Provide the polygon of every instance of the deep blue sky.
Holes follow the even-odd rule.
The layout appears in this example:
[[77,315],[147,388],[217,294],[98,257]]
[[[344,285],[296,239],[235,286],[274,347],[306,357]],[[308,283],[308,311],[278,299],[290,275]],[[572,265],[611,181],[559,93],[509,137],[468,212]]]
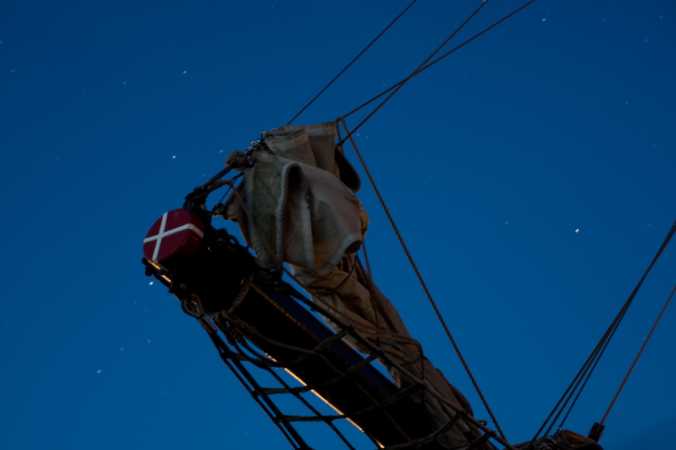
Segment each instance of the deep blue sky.
[[[183,315],[163,287],[149,285],[140,265],[141,239],[156,216],[180,204],[184,193],[220,167],[229,150],[243,147],[262,130],[279,125],[402,7],[404,1],[310,1],[254,0],[247,2],[43,2],[6,0],[0,3],[0,163],[3,249],[0,265],[0,448],[11,450],[172,449],[196,448],[283,449],[286,444],[224,369],[199,327]],[[359,134],[363,149],[448,321],[512,441],[528,439],[634,284],[676,216],[676,57],[676,6],[673,1],[540,1],[532,9],[410,84]],[[423,1],[303,118],[309,122],[330,120],[412,68],[477,1]],[[675,311],[670,311],[610,419],[604,442],[609,450],[668,448],[676,429]],[[367,188],[361,195],[373,218],[369,240],[378,282],[391,296],[435,363],[470,397],[481,417],[486,417],[448,346]],[[641,293],[570,423],[583,432],[598,418],[675,278],[676,251],[671,247]],[[493,1],[475,27],[517,3]]]

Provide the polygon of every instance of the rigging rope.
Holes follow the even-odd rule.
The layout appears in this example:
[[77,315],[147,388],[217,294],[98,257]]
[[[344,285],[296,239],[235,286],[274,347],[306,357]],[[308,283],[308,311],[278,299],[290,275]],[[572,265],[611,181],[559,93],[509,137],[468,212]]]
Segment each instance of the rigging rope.
[[[470,21],[479,14],[479,13],[488,2],[488,0],[482,0],[477,8],[470,13],[463,21],[463,22],[450,32],[444,40],[407,76],[392,87],[388,88],[383,92],[389,92],[389,94],[366,118],[361,121],[364,123],[380,109],[384,106],[387,101],[392,97],[411,79],[418,74],[422,72],[423,68],[428,63],[442,50],[443,50],[450,41],[459,34]],[[342,118],[346,118],[353,113],[361,109],[361,106],[354,109],[349,113],[342,116]],[[364,106],[370,104],[370,100],[362,104]],[[363,124],[360,122],[357,126],[358,128]],[[382,95],[377,95],[374,99],[379,97]]]
[[[348,135],[345,139],[349,139],[356,155],[387,218],[423,290],[425,295],[442,327],[456,355],[470,379],[486,410],[490,416],[500,436],[503,440],[508,441],[478,383],[449,328],[428,286],[403,237],[389,208],[386,203],[368,166],[358,146],[352,136]],[[350,132],[344,119],[339,120],[346,132]]]
[[676,291],[676,286],[674,286],[654,321],[649,331],[642,344],[640,349],[635,356],[626,373],[621,383],[611,401],[599,424],[603,426],[613,408],[622,392],[627,382],[639,360],[644,352],[656,329],[672,301],[674,294]]
[[[470,379],[486,410],[490,416],[500,436],[506,440],[504,433],[498,422],[479,385],[439,309],[386,203],[356,143],[353,138],[353,134],[357,131],[385,105],[408,81],[490,31],[508,20],[534,3],[537,0],[529,0],[520,6],[441,55],[435,58],[440,51],[475,17],[486,4],[488,0],[482,0],[480,4],[457,28],[452,31],[432,53],[405,78],[348,113],[342,116],[338,120],[344,127],[347,135],[339,140],[338,145],[342,145],[349,139],[377,197],[416,275],[421,286],[457,356]],[[351,130],[347,127],[346,117],[356,112],[384,95],[388,96],[384,99]]]
[[[590,354],[590,364],[588,370],[583,379],[579,384],[578,392],[575,398],[569,407],[567,412],[561,422],[560,429],[564,424],[571,413],[587,385],[614,335],[615,334],[633,301],[649,273],[656,264],[658,260],[667,247],[676,230],[676,223],[674,223],[663,241],[654,258],[644,272],[640,280],[630,294],[627,300],[599,343],[600,347],[593,358]],[[554,421],[558,420],[558,416]]]
[[[567,406],[568,409],[561,420],[558,429],[562,429],[570,416],[591,378],[591,373],[593,372],[600,361],[600,354],[604,351],[608,344],[607,335],[610,331],[610,327],[604,335],[605,337],[600,340],[582,369],[578,373],[581,378],[576,383],[564,403],[562,409],[553,421],[548,429],[547,434],[551,431],[553,424],[558,418]],[[571,403],[573,396],[575,396]]]
[[413,0],[396,16],[359,52],[328,82],[313,96],[307,100],[303,106],[295,113],[287,123],[288,126],[298,118],[330,87],[346,72],[390,29],[413,7],[417,0]]
[[447,43],[453,37],[478,13],[488,0],[482,0],[481,5],[471,14],[465,20],[451,35],[444,43],[440,46],[419,66],[415,69],[407,76],[341,116],[340,119],[345,119],[369,105],[385,95],[388,95],[356,125],[339,144],[343,144],[369,120],[384,107],[387,102],[407,83],[412,79],[450,56],[456,52],[499,26],[534,4],[538,0],[529,0],[463,41],[435,58],[434,57]]
[[559,419],[564,411],[568,410],[560,424],[560,428],[565,423],[589,381],[594,371],[627,312],[644,282],[669,244],[676,230],[676,223],[674,223],[664,239],[657,252],[643,273],[641,277],[629,295],[624,304],[590,354],[565,391],[534,436],[530,442],[534,442],[546,428],[545,436],[550,433],[554,425]]

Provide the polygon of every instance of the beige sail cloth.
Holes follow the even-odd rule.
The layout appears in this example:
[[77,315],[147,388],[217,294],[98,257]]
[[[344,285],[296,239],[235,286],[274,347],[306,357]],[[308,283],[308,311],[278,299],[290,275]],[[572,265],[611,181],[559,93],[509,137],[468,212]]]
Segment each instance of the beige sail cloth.
[[[244,193],[247,215],[245,222],[246,235],[260,263],[267,267],[279,267],[284,261],[324,275],[339,263],[344,254],[359,247],[366,225],[366,217],[361,215],[362,207],[352,191],[339,177],[341,172],[335,156],[335,128],[327,124],[304,128],[288,127],[264,134],[264,140],[269,150],[259,148],[253,155],[255,165],[245,172]],[[356,173],[347,173],[345,179],[355,187]],[[243,210],[238,207],[235,216],[241,219]]]
[[[267,147],[257,148],[252,156],[256,164],[245,170],[245,181],[238,195],[233,197],[228,207],[228,217],[238,221],[260,264],[272,268],[279,268],[284,262],[289,263],[297,279],[312,296],[313,300],[332,311],[337,320],[351,326],[365,339],[380,350],[402,370],[385,363],[397,384],[403,386],[414,382],[412,377],[422,381],[427,389],[436,392],[444,401],[424,390],[415,397],[425,405],[437,427],[442,427],[460,410],[472,415],[471,408],[465,399],[423,355],[419,343],[413,339],[393,305],[374,285],[354,256],[362,242],[367,226],[367,216],[354,192],[359,189],[359,177],[335,144],[337,135],[335,123],[306,126],[288,126],[265,133],[264,142]],[[441,434],[438,439],[444,449],[464,446],[477,433],[464,421],[459,419],[451,429]],[[355,342],[350,342],[359,349],[366,350]]]

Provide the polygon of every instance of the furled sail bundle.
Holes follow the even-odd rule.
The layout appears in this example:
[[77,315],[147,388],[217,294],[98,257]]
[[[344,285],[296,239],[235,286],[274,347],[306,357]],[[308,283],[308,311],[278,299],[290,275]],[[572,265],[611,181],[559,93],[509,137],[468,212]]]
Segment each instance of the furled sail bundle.
[[[244,182],[228,201],[226,217],[238,221],[246,239],[255,252],[259,265],[278,271],[285,262],[289,265],[296,279],[312,296],[313,300],[328,309],[343,323],[347,324],[397,365],[388,368],[394,380],[400,387],[413,377],[437,395],[421,392],[417,398],[441,428],[450,422],[459,411],[472,416],[471,408],[466,400],[424,356],[419,343],[413,338],[393,305],[374,284],[356,255],[364,239],[368,222],[367,215],[355,194],[360,185],[358,174],[346,159],[340,146],[336,145],[337,131],[335,122],[305,126],[287,126],[264,133],[262,145],[256,146],[250,156],[252,164],[244,170]],[[440,439],[446,448],[461,447],[476,437],[476,429],[460,418]]]

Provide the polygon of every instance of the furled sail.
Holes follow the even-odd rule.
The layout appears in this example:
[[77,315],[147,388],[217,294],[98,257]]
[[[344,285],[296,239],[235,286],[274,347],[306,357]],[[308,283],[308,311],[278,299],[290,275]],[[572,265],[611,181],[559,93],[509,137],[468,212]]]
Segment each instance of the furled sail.
[[[277,270],[284,262],[289,264],[296,278],[311,295],[314,301],[329,309],[341,322],[347,324],[396,363],[396,367],[387,367],[396,383],[402,386],[413,377],[426,387],[417,398],[435,419],[439,428],[447,426],[459,411],[472,415],[471,407],[466,400],[424,356],[420,345],[411,335],[393,305],[373,283],[355,255],[364,239],[368,222],[367,215],[355,194],[359,187],[359,176],[336,144],[337,132],[335,122],[308,126],[288,126],[267,132],[263,137],[264,145],[255,147],[251,156],[254,163],[244,171],[244,183],[230,199],[227,209],[228,218],[238,221],[244,235],[262,266]],[[440,444],[447,448],[461,447],[475,437],[477,433],[465,421],[458,419],[440,438]]]

